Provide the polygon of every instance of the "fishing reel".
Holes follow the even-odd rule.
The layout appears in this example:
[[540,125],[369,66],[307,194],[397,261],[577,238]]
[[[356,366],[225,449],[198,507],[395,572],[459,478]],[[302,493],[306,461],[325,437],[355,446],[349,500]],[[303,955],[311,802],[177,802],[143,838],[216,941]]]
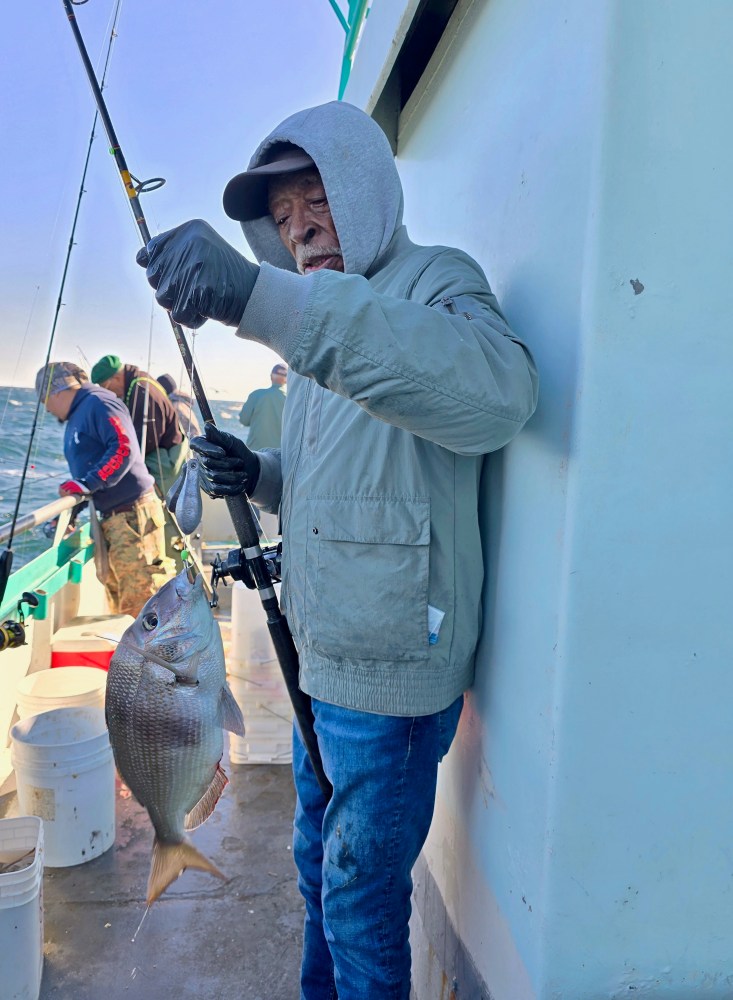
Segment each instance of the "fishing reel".
[[[257,589],[257,584],[241,548],[230,550],[224,560],[218,554],[212,564],[211,586],[213,597],[211,606],[217,606],[217,584],[222,583],[227,586],[227,578],[243,582],[248,589]],[[279,582],[281,578],[282,542],[275,545],[266,546],[261,549],[272,582]]]
[[35,594],[28,592],[23,592],[22,596],[17,605],[18,620],[9,619],[0,624],[0,651],[18,648],[26,644],[25,616],[22,607],[23,603],[27,604],[30,609],[37,607],[39,602]]

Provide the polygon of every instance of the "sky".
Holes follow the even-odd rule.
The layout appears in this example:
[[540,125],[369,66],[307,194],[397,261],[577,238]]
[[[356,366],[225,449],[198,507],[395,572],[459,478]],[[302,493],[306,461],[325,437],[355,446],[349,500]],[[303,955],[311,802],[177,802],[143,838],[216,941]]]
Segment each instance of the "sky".
[[[131,173],[139,178],[166,177],[165,186],[140,198],[151,233],[162,232],[192,218],[204,218],[228,241],[251,257],[239,225],[224,214],[220,200],[226,181],[245,167],[257,144],[291,112],[337,98],[345,31],[326,0],[122,0],[104,95],[109,113]],[[0,385],[30,386],[46,355],[95,108],[93,97],[61,0],[10,3],[4,13],[0,57],[0,345]],[[142,243],[100,121],[97,128],[51,359],[93,363],[108,352],[158,375],[168,371],[186,388],[182,364],[166,312],[157,305],[134,255]],[[232,330],[210,321],[194,336],[193,349],[207,393],[213,398],[243,400],[253,388],[269,384],[269,371],[278,358],[265,347],[236,338]],[[91,60],[101,77],[116,0],[90,0],[73,8]]]

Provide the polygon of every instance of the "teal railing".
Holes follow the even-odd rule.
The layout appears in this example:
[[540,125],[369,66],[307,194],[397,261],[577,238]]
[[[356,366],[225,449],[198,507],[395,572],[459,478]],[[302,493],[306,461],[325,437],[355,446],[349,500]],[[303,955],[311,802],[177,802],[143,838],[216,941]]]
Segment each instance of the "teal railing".
[[338,96],[342,98],[346,88],[351,70],[357,42],[364,22],[368,14],[372,0],[349,0],[349,6],[348,19],[346,18],[335,0],[328,0],[337,16],[346,34]]
[[32,592],[38,600],[38,606],[32,609],[23,603],[22,610],[24,615],[39,620],[45,619],[48,613],[48,599],[69,583],[80,583],[84,566],[93,557],[94,548],[90,538],[90,527],[88,523],[10,575],[3,602],[0,606],[0,622],[17,616],[18,602],[24,592]]

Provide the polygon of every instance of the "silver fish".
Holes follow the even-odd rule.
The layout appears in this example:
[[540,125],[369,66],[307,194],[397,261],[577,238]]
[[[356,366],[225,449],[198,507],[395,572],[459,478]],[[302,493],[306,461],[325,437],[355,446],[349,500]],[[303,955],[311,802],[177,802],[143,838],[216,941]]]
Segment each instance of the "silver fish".
[[188,459],[183,468],[181,473],[171,487],[166,496],[166,504],[168,508],[175,516],[176,521],[184,535],[192,534],[196,529],[201,521],[203,510],[199,482],[199,458],[193,457]]
[[211,815],[228,780],[220,764],[223,751],[223,728],[243,736],[243,716],[226,683],[224,654],[221,636],[206,599],[201,575],[193,581],[185,569],[147,602],[132,625],[124,632],[109,666],[106,695],[106,719],[118,771],[137,800],[146,808],[156,832],[146,898],[150,906],[187,867],[198,868],[225,877],[184,835],[201,824]]

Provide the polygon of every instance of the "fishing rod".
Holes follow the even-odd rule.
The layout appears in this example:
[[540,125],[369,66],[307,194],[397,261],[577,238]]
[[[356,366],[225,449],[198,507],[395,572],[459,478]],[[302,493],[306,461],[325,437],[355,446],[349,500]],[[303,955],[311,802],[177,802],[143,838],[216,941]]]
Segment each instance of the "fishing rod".
[[[298,726],[321,790],[328,800],[332,796],[332,787],[324,771],[315,733],[314,720],[310,697],[300,690],[298,656],[288,624],[281,612],[273,584],[274,579],[259,543],[259,536],[247,496],[225,499],[240,548],[246,567],[238,578],[236,569],[230,574],[257,589],[267,620],[267,625],[291,701]],[[164,181],[159,178],[143,183],[130,173],[87,52],[73,9],[80,0],[61,0],[81,56],[98,110],[106,131],[112,153],[126,192],[144,247],[150,242],[151,236],[138,196],[160,186]],[[194,363],[183,329],[168,312],[170,323],[204,421],[215,425],[215,420]]]
[[[0,555],[0,604],[3,599],[12,569],[14,554],[12,546],[18,522],[20,507],[24,489],[42,401],[40,395],[37,399],[16,501],[8,535],[6,549]],[[95,111],[70,234],[61,281],[44,364],[44,370],[48,366],[63,301],[63,297],[76,230],[83,196],[85,192],[85,184],[99,113]],[[104,87],[114,41],[121,0],[117,0],[113,18],[102,76],[100,92]]]

